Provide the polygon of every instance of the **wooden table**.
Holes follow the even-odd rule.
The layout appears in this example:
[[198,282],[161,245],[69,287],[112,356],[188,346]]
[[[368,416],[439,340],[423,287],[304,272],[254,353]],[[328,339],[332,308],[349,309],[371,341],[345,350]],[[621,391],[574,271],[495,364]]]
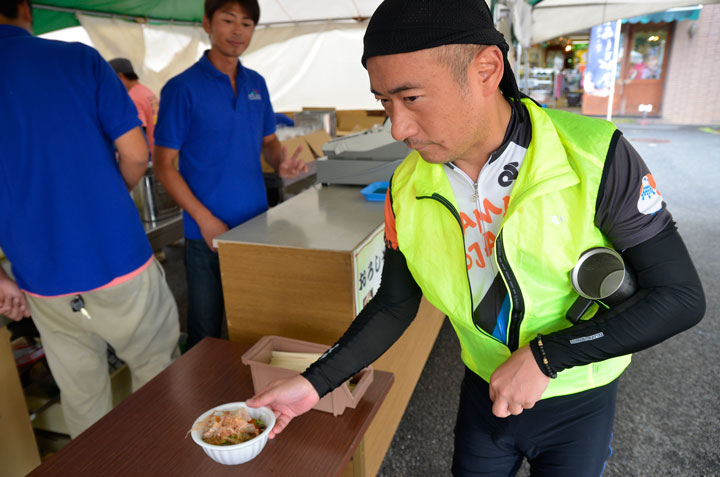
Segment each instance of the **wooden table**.
[[311,411],[297,418],[275,440],[270,440],[259,456],[247,463],[236,466],[226,466],[212,461],[191,438],[185,436],[196,418],[212,407],[228,402],[243,401],[253,395],[250,367],[241,364],[241,357],[251,344],[206,338],[159,375],[135,393],[30,474],[34,476],[45,475],[182,475],[323,476],[336,476],[342,473],[389,390],[394,379],[391,373],[376,371],[373,382],[355,409],[346,409],[342,416],[333,417],[330,413]]

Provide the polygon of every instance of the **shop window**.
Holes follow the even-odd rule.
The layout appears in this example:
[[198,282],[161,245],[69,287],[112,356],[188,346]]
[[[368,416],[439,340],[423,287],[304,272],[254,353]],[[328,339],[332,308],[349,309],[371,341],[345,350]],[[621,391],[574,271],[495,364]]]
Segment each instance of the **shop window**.
[[659,79],[661,78],[667,40],[667,30],[663,29],[656,30],[638,30],[633,33],[630,55],[630,66],[627,77],[629,80],[646,79]]

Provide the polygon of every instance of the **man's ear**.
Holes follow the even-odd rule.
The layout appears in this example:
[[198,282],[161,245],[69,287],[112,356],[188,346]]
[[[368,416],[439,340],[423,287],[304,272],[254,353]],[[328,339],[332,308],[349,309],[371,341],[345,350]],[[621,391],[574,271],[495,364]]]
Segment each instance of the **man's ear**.
[[208,19],[206,15],[203,15],[202,24],[202,26],[204,30],[207,34],[210,34],[210,19]]
[[476,54],[469,66],[469,79],[481,92],[483,96],[488,96],[493,94],[498,88],[504,72],[504,63],[502,51],[496,46],[488,46]]
[[26,23],[30,26],[32,26],[32,9],[26,0],[18,5],[18,19],[24,23]]

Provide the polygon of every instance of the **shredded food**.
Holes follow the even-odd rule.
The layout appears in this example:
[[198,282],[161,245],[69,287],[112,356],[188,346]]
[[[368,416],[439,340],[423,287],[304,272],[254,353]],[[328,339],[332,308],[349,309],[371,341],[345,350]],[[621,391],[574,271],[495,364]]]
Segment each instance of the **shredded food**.
[[234,410],[214,411],[204,420],[199,423],[200,430],[202,430],[202,440],[208,444],[224,446],[229,445],[233,445],[245,442],[256,437],[264,431],[266,426],[261,420],[257,419],[251,418],[245,408],[240,408]]

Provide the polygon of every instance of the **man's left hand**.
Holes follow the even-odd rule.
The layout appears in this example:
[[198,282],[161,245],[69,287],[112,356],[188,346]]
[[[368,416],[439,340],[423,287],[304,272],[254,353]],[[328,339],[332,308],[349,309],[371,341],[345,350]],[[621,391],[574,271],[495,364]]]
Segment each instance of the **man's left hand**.
[[307,163],[298,157],[303,148],[302,144],[296,149],[291,157],[287,157],[287,149],[284,145],[282,148],[282,159],[278,167],[278,173],[281,178],[291,178],[295,177],[299,174],[308,171]]
[[0,315],[4,315],[14,321],[18,321],[25,317],[30,317],[30,313],[24,293],[20,290],[15,281],[9,278],[0,269]]
[[525,409],[530,409],[541,397],[548,385],[550,379],[542,373],[529,346],[524,346],[513,353],[508,360],[496,369],[490,380],[490,397],[494,404],[492,410],[497,417],[507,417],[511,415],[519,415]]

